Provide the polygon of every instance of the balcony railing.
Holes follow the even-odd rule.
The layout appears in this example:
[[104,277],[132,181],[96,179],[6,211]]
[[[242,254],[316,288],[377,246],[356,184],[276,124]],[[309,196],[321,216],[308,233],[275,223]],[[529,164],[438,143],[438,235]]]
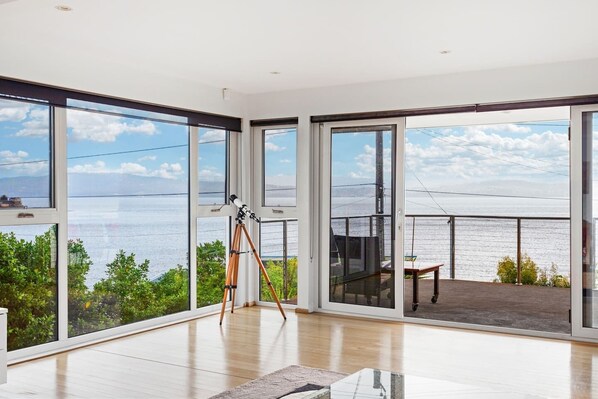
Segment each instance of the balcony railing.
[[[498,261],[509,255],[517,264],[517,284],[522,282],[522,268],[526,254],[542,269],[546,269],[555,264],[560,275],[569,276],[570,219],[566,217],[533,217],[466,215],[406,215],[404,230],[404,255],[416,255],[419,263],[444,263],[445,267],[441,271],[442,278],[482,281],[492,281],[496,279]],[[334,234],[339,235],[368,237],[376,235],[382,237],[381,244],[382,259],[391,259],[391,215],[366,215],[335,217],[331,218],[331,226]],[[290,258],[296,257],[297,240],[296,230],[289,235],[289,222],[296,228],[296,218],[285,220],[269,220],[262,222],[269,226],[270,234],[262,240],[263,257],[282,261],[285,272]],[[290,281],[285,274],[284,282]],[[290,287],[285,287],[283,291],[288,292]]]
[[[420,263],[444,263],[443,278],[483,281],[492,281],[496,278],[497,264],[504,256],[509,256],[517,263],[517,284],[522,282],[521,274],[525,253],[541,268],[548,268],[555,264],[560,274],[569,275],[569,218],[563,217],[456,215],[406,215],[404,230],[404,255],[415,255]],[[364,215],[360,216],[333,217],[331,224],[334,234],[353,236],[371,236],[375,233],[383,238],[383,258],[390,259],[391,249],[391,215]],[[381,217],[384,222],[381,231]]]

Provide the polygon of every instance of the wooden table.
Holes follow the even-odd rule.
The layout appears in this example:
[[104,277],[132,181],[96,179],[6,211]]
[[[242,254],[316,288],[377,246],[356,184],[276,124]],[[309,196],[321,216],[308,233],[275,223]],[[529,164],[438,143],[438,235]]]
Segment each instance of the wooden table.
[[405,262],[404,274],[413,276],[413,295],[412,310],[415,311],[417,310],[419,303],[418,297],[419,295],[419,286],[418,279],[420,275],[424,275],[430,272],[434,272],[434,293],[431,299],[431,303],[436,303],[438,299],[439,293],[439,269],[445,264],[431,264],[415,265],[416,262]]

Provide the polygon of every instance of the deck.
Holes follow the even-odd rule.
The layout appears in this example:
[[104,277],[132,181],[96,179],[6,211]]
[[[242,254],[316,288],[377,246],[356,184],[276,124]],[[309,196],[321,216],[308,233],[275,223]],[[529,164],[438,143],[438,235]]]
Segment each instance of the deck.
[[419,308],[415,312],[411,310],[412,292],[412,285],[410,280],[405,280],[405,302],[404,313],[405,317],[411,317],[503,327],[570,334],[571,328],[569,321],[570,297],[570,288],[564,288],[493,283],[445,279],[440,281],[440,296],[436,304],[432,304],[430,300],[433,292],[433,279],[424,279],[419,281],[420,287],[420,297]]
[[[529,285],[520,285],[447,279],[440,279],[440,295],[437,303],[431,303],[434,282],[432,278],[419,279],[419,307],[416,312],[412,310],[412,279],[405,279],[404,304],[404,316],[432,320],[437,320],[557,333],[570,334],[571,328],[569,321],[570,297],[570,289]],[[376,294],[378,285],[372,283],[372,278],[347,283],[343,302],[342,284],[338,284],[334,290],[335,302],[373,306],[389,307],[392,303],[388,297],[390,291],[384,282],[379,302]],[[368,297],[360,294],[364,292],[368,292]]]

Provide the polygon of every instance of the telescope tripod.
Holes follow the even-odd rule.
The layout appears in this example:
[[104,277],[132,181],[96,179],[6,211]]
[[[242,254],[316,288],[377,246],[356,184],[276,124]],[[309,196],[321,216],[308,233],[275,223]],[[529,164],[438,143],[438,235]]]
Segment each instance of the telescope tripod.
[[237,285],[238,271],[240,252],[241,235],[244,234],[249,244],[252,253],[255,257],[262,275],[266,282],[282,316],[286,321],[286,316],[276,293],[273,287],[265,267],[258,253],[243,221],[244,217],[241,213],[236,217],[237,223],[234,231],[232,244],[230,252],[229,265],[227,272],[224,292],[220,317],[220,326],[224,316],[227,299],[229,295],[229,291],[232,292],[231,313],[234,313],[234,308]]

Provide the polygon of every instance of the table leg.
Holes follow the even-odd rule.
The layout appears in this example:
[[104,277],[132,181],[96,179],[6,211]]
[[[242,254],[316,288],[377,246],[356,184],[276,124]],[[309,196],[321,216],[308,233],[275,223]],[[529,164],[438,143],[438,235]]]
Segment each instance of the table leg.
[[412,311],[416,311],[418,307],[418,291],[419,289],[418,274],[417,272],[413,272],[412,276],[413,280],[413,296]]
[[439,293],[439,269],[434,271],[434,294],[431,300],[433,302],[431,303],[436,303],[438,299]]

